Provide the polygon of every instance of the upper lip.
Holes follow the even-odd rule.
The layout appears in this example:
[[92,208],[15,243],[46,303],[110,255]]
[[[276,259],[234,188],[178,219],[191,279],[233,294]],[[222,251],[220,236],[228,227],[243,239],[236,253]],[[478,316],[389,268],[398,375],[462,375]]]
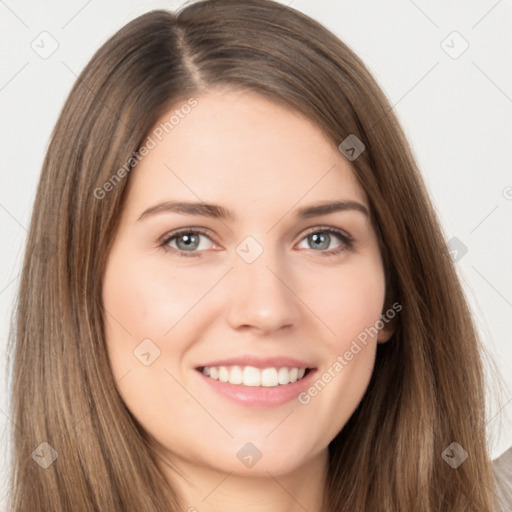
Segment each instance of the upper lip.
[[283,356],[273,357],[262,357],[247,355],[227,359],[217,360],[206,362],[202,364],[195,367],[197,368],[227,366],[250,366],[262,369],[263,368],[275,367],[304,368],[314,368],[314,365],[297,359]]

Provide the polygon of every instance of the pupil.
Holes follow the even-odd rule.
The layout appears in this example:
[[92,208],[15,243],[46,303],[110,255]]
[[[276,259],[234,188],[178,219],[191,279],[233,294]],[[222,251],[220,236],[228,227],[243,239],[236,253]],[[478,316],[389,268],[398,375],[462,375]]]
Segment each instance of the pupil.
[[310,235],[310,238],[312,242],[316,245],[316,248],[326,249],[329,245],[329,241],[330,239],[329,235],[325,234],[321,233],[323,234],[316,234]]
[[182,241],[182,247],[179,248],[181,249],[185,248],[184,249],[186,250],[192,248],[196,248],[192,246],[196,243],[197,245],[198,239],[197,235],[193,235],[188,234],[184,235],[181,235],[177,240],[177,245],[180,246],[180,241]]

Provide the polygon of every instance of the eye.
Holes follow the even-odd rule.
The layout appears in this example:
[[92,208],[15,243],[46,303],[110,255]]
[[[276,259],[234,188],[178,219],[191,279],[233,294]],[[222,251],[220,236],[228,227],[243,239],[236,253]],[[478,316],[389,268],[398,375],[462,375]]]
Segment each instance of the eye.
[[213,244],[209,236],[205,233],[196,229],[188,229],[171,233],[168,235],[161,241],[160,246],[166,250],[171,250],[181,256],[196,256],[196,253],[212,248]]
[[351,249],[353,245],[353,240],[349,235],[340,230],[332,228],[321,228],[315,227],[314,231],[310,231],[306,236],[301,243],[303,246],[304,242],[310,247],[304,247],[299,244],[298,248],[314,249],[314,251],[321,252],[322,255],[330,255],[339,253],[343,251]]
[[[338,229],[327,227],[316,227],[305,236],[297,247],[300,249],[310,249],[324,256],[332,255],[352,249],[353,245],[353,240],[351,236],[344,232]],[[163,238],[158,245],[166,251],[170,251],[180,256],[188,257],[199,256],[201,252],[214,247],[214,244],[209,235],[205,232],[196,228],[193,229],[187,228],[170,233]],[[304,247],[305,242],[308,246]]]

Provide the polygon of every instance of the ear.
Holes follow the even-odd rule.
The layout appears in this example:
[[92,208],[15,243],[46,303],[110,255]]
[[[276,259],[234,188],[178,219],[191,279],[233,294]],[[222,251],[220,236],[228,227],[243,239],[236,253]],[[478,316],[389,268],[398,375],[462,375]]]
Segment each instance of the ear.
[[399,302],[394,302],[390,307],[384,307],[384,311],[381,315],[381,320],[383,325],[379,332],[377,339],[377,343],[384,343],[390,340],[390,339],[396,331],[398,327],[398,317],[402,307]]
[[395,322],[391,322],[387,324],[379,331],[379,333],[377,339],[378,344],[379,343],[383,343],[387,342],[391,338],[395,331]]

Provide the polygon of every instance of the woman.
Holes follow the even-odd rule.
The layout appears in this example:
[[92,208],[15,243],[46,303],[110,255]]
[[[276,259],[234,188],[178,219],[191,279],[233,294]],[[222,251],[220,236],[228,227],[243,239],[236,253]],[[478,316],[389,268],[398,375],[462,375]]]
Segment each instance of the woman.
[[[476,333],[437,220],[403,134],[386,98],[359,59],[329,31],[299,12],[268,0],[195,2],[177,14],[155,10],[127,24],[99,50],[78,79],[58,120],[44,164],[29,235],[18,306],[13,373],[14,473],[11,510],[94,511],[245,510],[394,511],[496,511],[494,479],[485,441],[483,375]],[[33,254],[38,243],[48,250]]]

